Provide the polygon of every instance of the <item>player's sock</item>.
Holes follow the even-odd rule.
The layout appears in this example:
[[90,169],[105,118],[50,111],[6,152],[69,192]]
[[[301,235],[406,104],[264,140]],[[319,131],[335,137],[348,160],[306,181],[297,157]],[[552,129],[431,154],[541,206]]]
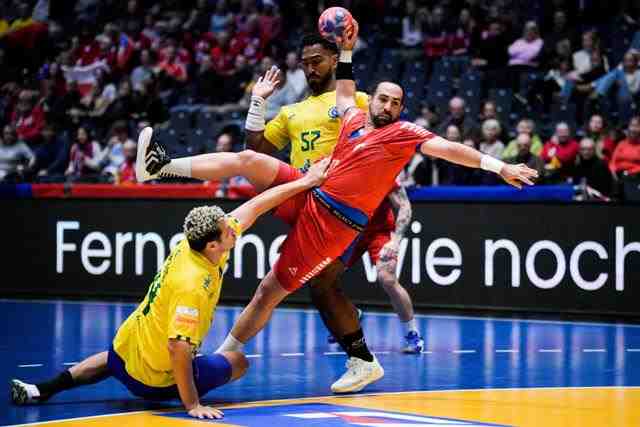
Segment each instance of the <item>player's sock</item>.
[[162,177],[166,175],[183,177],[190,178],[192,177],[192,162],[191,157],[183,157],[185,158],[171,159],[170,163],[166,164],[162,169],[160,173]]
[[219,353],[227,351],[232,351],[243,352],[244,344],[238,340],[229,333],[222,344],[214,353]]
[[413,331],[416,332],[418,331],[417,326],[417,322],[415,318],[412,318],[411,320],[404,322],[401,321],[404,331],[404,335],[407,335],[408,333]]
[[364,360],[368,362],[373,362],[374,358],[368,348],[361,328],[355,332],[344,336],[340,339],[338,341],[349,357],[353,357]]
[[65,370],[51,380],[41,383],[35,384],[38,389],[40,393],[40,400],[44,400],[59,392],[73,388],[76,384],[69,370]]

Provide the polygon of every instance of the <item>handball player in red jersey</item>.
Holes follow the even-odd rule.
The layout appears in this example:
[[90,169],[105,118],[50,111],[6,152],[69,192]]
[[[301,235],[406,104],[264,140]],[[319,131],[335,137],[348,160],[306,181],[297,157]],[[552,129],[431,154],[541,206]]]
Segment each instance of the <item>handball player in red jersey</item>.
[[[261,282],[251,301],[240,315],[219,351],[242,351],[244,344],[264,328],[274,309],[286,296],[298,289],[344,253],[364,229],[375,210],[395,185],[395,178],[417,149],[427,155],[469,167],[480,168],[499,174],[506,182],[519,188],[524,184],[532,185],[538,173],[522,164],[510,165],[462,144],[449,141],[411,123],[399,121],[404,93],[400,85],[392,82],[380,82],[371,95],[368,114],[356,107],[354,99],[356,91],[350,56],[358,34],[358,25],[356,21],[337,42],[341,50],[336,73],[336,107],[343,120],[337,144],[332,156],[327,178],[323,185],[290,199],[278,208],[277,215],[293,226],[282,246],[279,260]],[[298,178],[302,172],[276,159],[250,151],[238,153],[217,153],[179,159],[170,159],[154,150],[147,139],[139,144],[139,153],[143,166],[137,167],[138,179],[146,180],[164,176],[185,176],[203,179],[218,180],[237,175],[246,176],[259,191],[270,186],[275,181],[281,182]],[[347,362],[347,372],[331,386],[333,392],[340,393],[358,391],[385,375],[375,355],[371,361],[351,357]],[[252,103],[247,120],[258,116],[255,109],[264,107]],[[259,80],[259,84],[276,84],[275,76]]]

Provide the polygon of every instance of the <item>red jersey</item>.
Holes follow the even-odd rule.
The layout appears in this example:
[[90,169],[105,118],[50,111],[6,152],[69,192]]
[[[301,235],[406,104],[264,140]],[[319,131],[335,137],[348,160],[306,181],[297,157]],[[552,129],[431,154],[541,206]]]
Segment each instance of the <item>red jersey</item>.
[[366,125],[366,113],[360,109],[352,113],[350,110],[342,125],[336,146],[333,153],[331,165],[326,181],[321,187],[322,191],[338,201],[362,211],[370,218],[383,200],[396,185],[396,177],[414,154],[418,145],[435,137],[432,133],[412,123],[399,121],[364,134],[357,133]]

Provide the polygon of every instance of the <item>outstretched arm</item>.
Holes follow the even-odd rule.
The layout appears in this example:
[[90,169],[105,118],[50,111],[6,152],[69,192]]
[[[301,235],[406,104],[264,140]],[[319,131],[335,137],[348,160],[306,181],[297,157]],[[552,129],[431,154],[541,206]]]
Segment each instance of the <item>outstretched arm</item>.
[[277,151],[276,147],[267,140],[264,135],[265,129],[265,112],[266,100],[275,90],[279,83],[280,71],[276,66],[272,66],[253,86],[250,106],[245,123],[247,148],[267,154],[271,154]]
[[491,171],[499,175],[508,183],[518,188],[522,188],[522,183],[530,185],[534,184],[532,180],[538,177],[538,172],[530,168],[523,164],[513,165],[505,163],[488,155],[482,153],[470,147],[460,143],[450,141],[436,136],[421,144],[421,153],[434,157],[441,158],[450,162],[473,168],[481,168],[485,170]]
[[353,77],[352,62],[352,52],[357,40],[359,27],[357,22],[354,18],[353,25],[344,31],[344,37],[336,37],[336,43],[340,49],[340,54],[336,72],[336,105],[338,112],[341,117],[351,108],[356,106],[355,102],[356,88],[355,82]]
[[328,158],[314,164],[304,176],[297,180],[271,188],[267,190],[243,204],[230,214],[239,221],[243,231],[251,227],[257,218],[276,207],[291,197],[305,190],[321,185],[326,178],[326,170],[330,160]]
[[197,390],[195,385],[192,364],[192,351],[191,344],[177,339],[169,339],[168,346],[173,372],[180,398],[187,411],[190,416],[197,418],[219,419],[223,416],[220,411],[208,406],[201,405],[199,399]]

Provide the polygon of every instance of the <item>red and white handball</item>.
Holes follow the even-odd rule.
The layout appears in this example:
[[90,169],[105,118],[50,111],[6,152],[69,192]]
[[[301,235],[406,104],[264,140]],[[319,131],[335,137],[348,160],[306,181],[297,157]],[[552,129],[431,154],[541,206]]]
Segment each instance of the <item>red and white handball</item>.
[[340,7],[332,7],[325,10],[321,15],[318,21],[318,29],[321,36],[326,39],[332,42],[336,42],[336,37],[341,37],[346,29],[353,25],[353,18],[351,14],[347,9]]

